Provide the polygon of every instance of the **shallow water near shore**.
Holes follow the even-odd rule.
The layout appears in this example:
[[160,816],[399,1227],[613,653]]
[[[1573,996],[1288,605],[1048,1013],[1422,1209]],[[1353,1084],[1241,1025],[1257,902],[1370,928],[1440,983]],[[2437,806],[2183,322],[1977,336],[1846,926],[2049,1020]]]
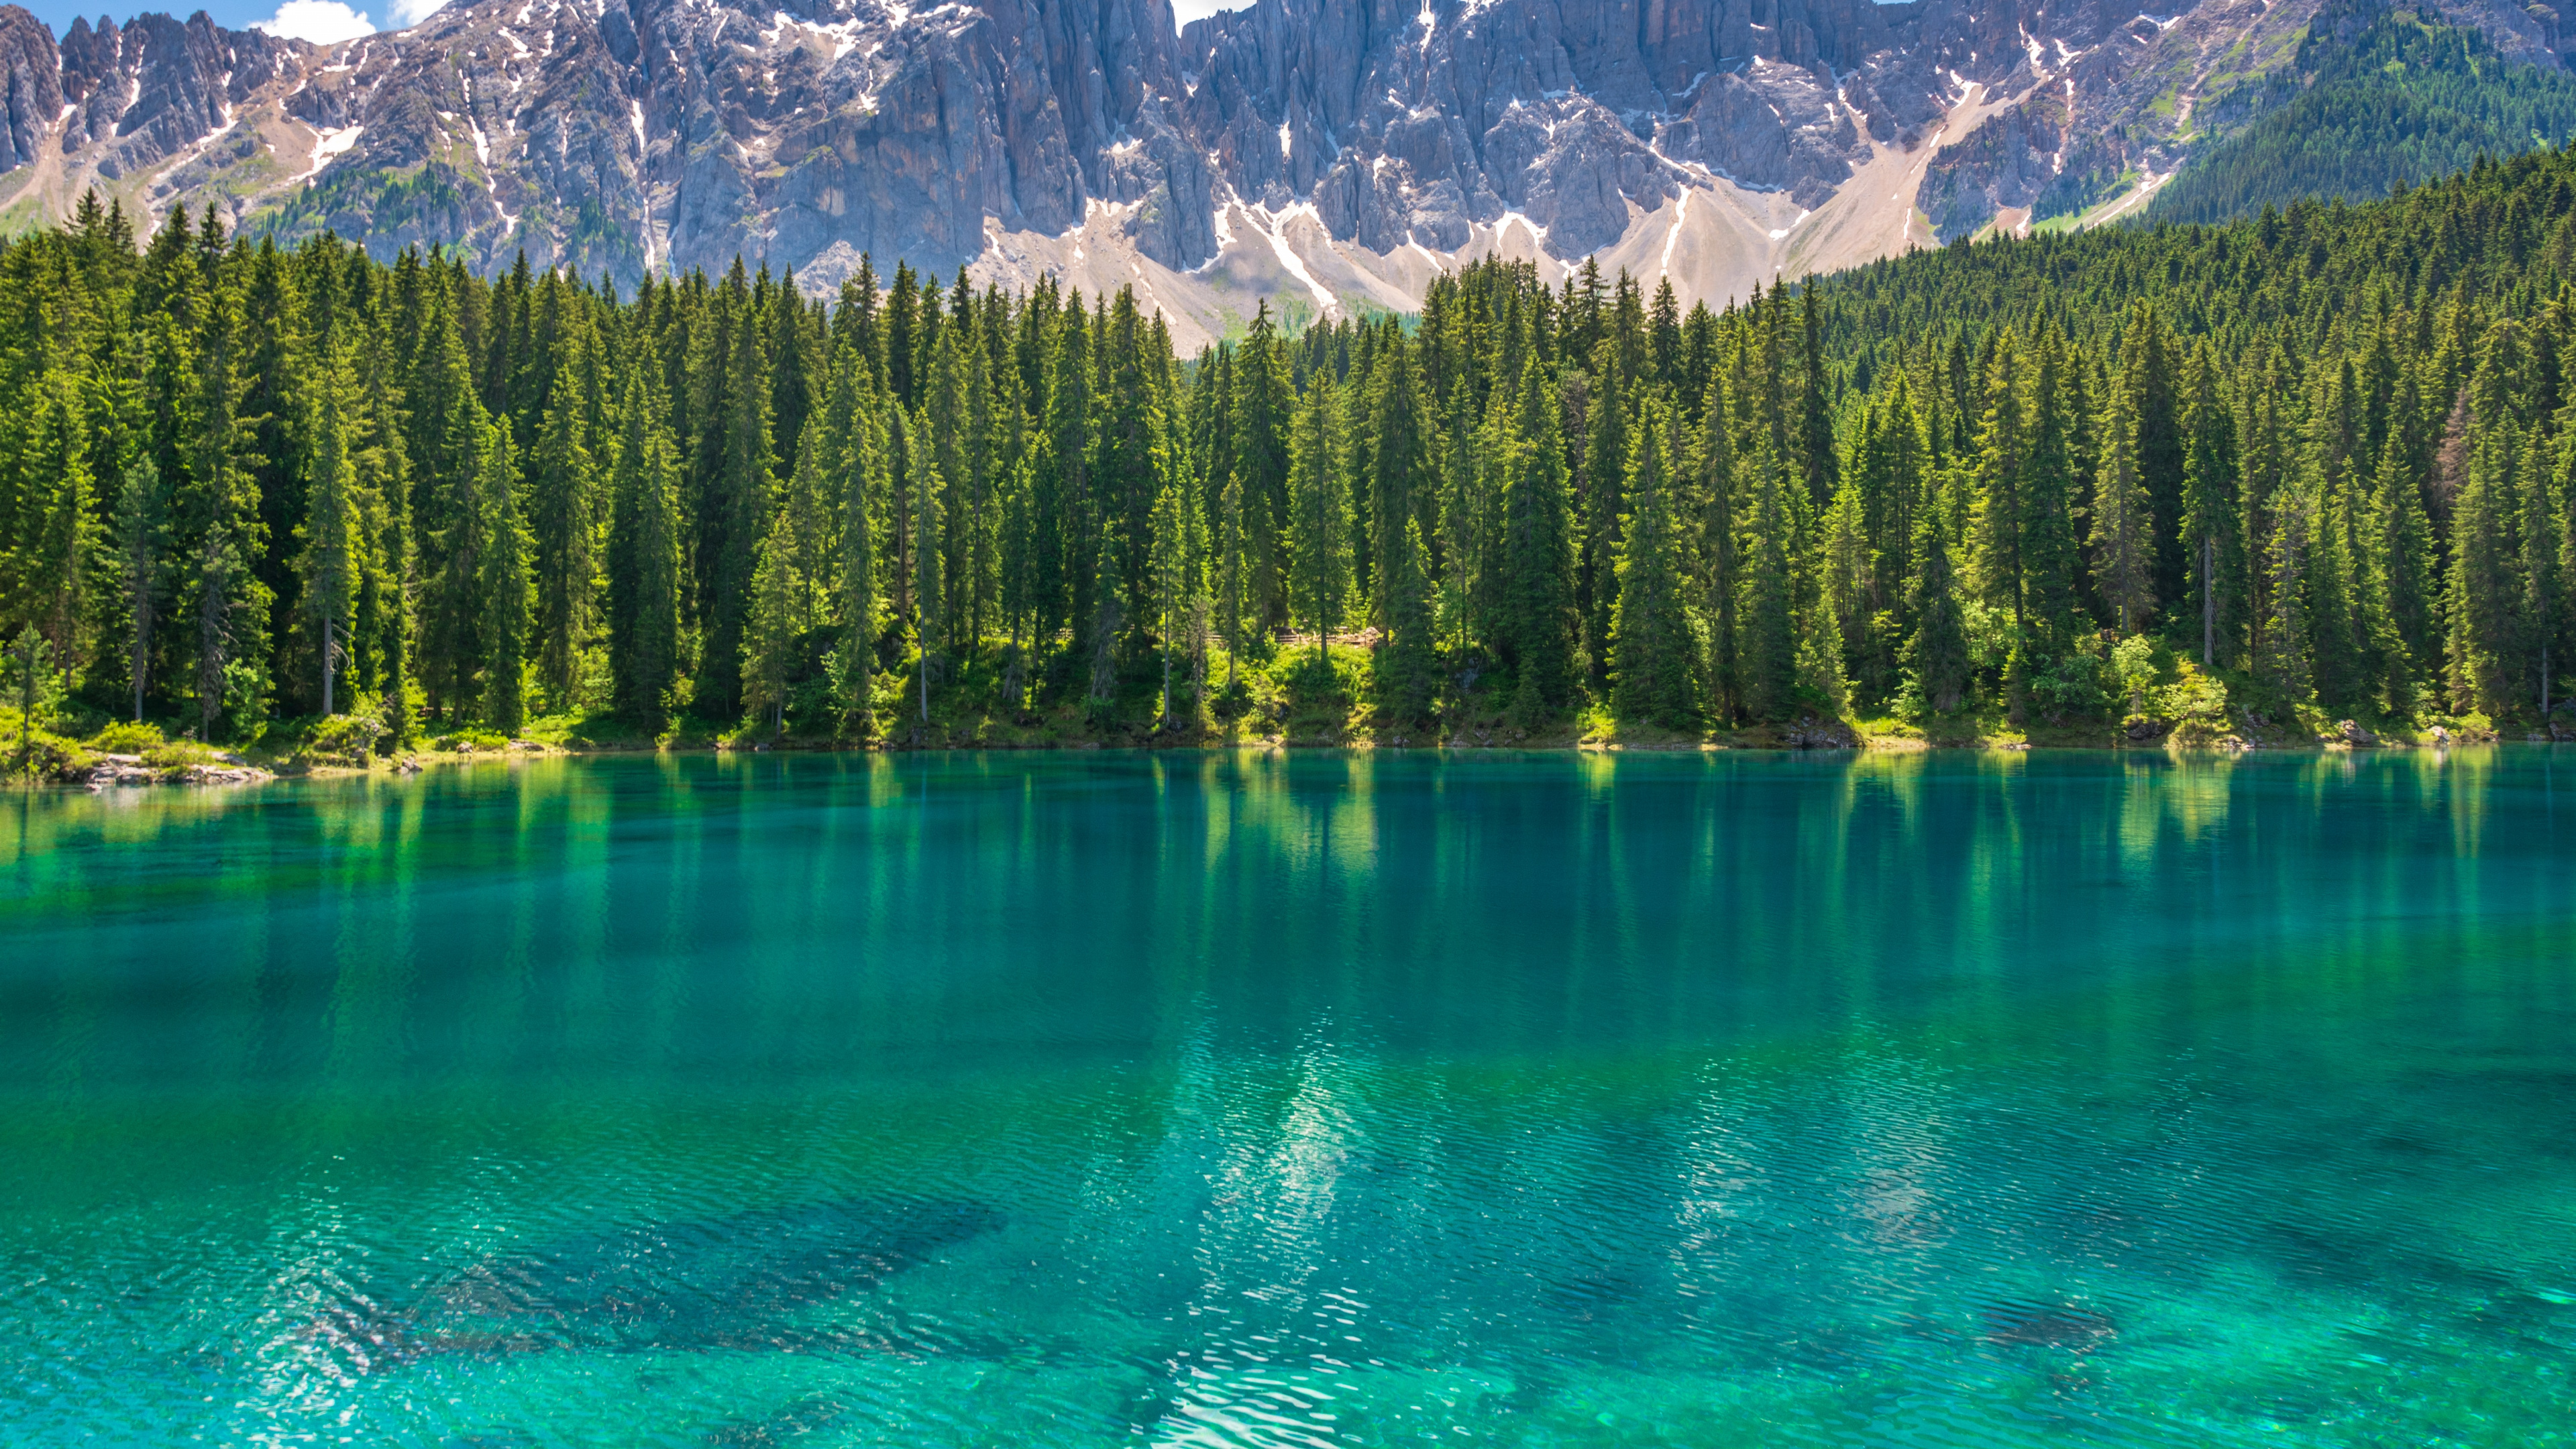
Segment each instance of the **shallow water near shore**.
[[7,1443],[537,1445],[2572,1444],[2576,1375],[2576,749],[2182,759],[2156,754],[1699,755],[1061,754],[556,759],[245,790],[21,795],[0,802],[0,1432]]

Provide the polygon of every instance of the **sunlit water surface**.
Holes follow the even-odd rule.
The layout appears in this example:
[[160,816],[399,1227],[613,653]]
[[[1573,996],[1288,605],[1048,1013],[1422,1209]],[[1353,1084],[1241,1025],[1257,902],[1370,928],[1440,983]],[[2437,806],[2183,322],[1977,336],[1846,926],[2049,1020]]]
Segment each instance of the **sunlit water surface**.
[[2551,1445],[2576,1439],[2576,755],[2505,751],[2177,761],[2159,755],[1774,757],[1042,756],[552,761],[382,781],[0,801],[0,1439],[12,1444],[1776,1445]]

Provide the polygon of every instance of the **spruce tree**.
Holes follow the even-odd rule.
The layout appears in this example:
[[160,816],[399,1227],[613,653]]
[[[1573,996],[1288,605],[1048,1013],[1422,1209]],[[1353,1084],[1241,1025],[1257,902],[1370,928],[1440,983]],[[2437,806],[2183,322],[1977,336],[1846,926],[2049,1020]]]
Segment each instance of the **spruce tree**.
[[1032,549],[1034,626],[1043,636],[1062,626],[1079,626],[1089,618],[1091,541],[1092,361],[1085,315],[1077,297],[1065,308],[1048,341],[1046,403],[1037,441],[1032,480],[1036,526]]
[[615,706],[622,715],[656,732],[666,723],[673,691],[685,670],[681,634],[682,536],[678,506],[675,449],[663,417],[667,409],[658,367],[646,349],[639,345],[631,355],[619,404],[611,487],[612,527],[608,562],[610,658]]
[[740,714],[742,641],[758,542],[766,530],[775,494],[775,461],[766,334],[758,310],[740,295],[739,262],[726,287],[735,304],[717,318],[732,331],[724,356],[725,384],[718,397],[719,414],[706,418],[712,436],[701,447],[713,460],[712,473],[702,476],[699,523],[702,540],[699,577],[705,645],[701,653],[698,697],[713,718],[728,719]]
[[[40,379],[35,388],[10,497],[0,497],[0,519],[8,535],[0,540],[0,615],[19,637],[26,692],[21,707],[31,713],[40,639],[54,669],[76,670],[82,661],[98,536],[85,434],[89,425],[80,381],[60,371]],[[32,728],[32,713],[21,724]]]
[[916,649],[916,700],[918,725],[926,729],[929,718],[929,691],[934,677],[942,669],[950,640],[944,551],[939,542],[945,535],[946,484],[939,472],[931,425],[924,414],[895,410],[896,449],[906,472],[905,493],[912,507],[909,532],[915,541],[912,559],[913,636]]
[[1425,517],[1435,518],[1440,480],[1440,439],[1436,419],[1422,385],[1414,347],[1407,344],[1401,333],[1392,333],[1382,348],[1370,382],[1368,434],[1375,442],[1371,451],[1368,487],[1372,578],[1379,581],[1371,613],[1381,632],[1391,633],[1397,560],[1409,524]]
[[2234,421],[2219,390],[2213,354],[2205,341],[2194,350],[2183,388],[2184,485],[2180,534],[2186,556],[2189,597],[2196,612],[2203,668],[2217,668],[2223,646],[2231,663],[2236,659],[2242,632],[2245,589],[2241,502],[2239,497]]
[[2018,347],[2009,332],[1995,341],[1994,358],[1985,374],[1982,411],[1975,449],[1977,491],[1974,500],[1973,578],[1983,601],[2012,613],[2016,635],[2024,628],[2028,613],[2024,573],[2025,536],[2029,512],[2026,486],[2025,389],[2020,376]]
[[1289,478],[1289,589],[1295,618],[1314,634],[1318,665],[1329,671],[1329,638],[1342,627],[1352,587],[1350,498],[1341,478],[1340,416],[1330,378],[1320,375],[1310,380],[1299,398],[1291,429]]
[[873,738],[875,728],[873,680],[884,623],[884,600],[881,501],[888,492],[885,420],[888,411],[865,352],[855,346],[846,352],[837,369],[828,413],[841,446],[833,460],[838,552],[835,562],[839,660],[843,676],[842,707],[858,738]]
[[798,544],[787,511],[782,510],[772,518],[755,567],[752,604],[747,617],[743,648],[742,675],[745,694],[744,729],[765,729],[773,739],[783,732],[783,718],[801,636],[797,611],[808,582],[797,565]]
[[1787,490],[1801,486],[1786,476],[1786,467],[1765,436],[1757,433],[1749,465],[1751,498],[1743,528],[1744,572],[1741,636],[1739,644],[1744,712],[1757,720],[1787,720],[1794,708],[1798,673],[1794,555],[1794,507]]
[[1613,618],[1616,610],[1622,517],[1627,507],[1622,480],[1631,463],[1628,383],[1621,366],[1623,348],[1615,336],[1596,348],[1590,387],[1584,401],[1586,434],[1580,476],[1582,534],[1576,585],[1591,687],[1605,693],[1610,680]]
[[2448,681],[2453,709],[2463,712],[2482,711],[2493,717],[2509,713],[2516,697],[2524,581],[2520,576],[2521,552],[2515,526],[2522,489],[2519,474],[2525,451],[2522,435],[2509,414],[2496,421],[2474,414],[2465,483],[2453,505],[2450,570],[2445,600],[2448,628]]
[[2438,657],[2436,622],[2438,601],[2433,577],[2431,534],[2418,486],[2402,445],[2394,443],[2383,451],[2370,514],[2375,540],[2371,563],[2391,636],[2387,643],[2386,702],[2391,713],[2409,714],[2420,701],[2422,680]]
[[478,629],[482,668],[478,694],[483,718],[504,733],[517,734],[525,722],[524,677],[530,656],[531,612],[528,537],[517,491],[515,458],[507,423],[497,419],[488,424],[477,494],[486,514],[479,586],[482,618]]
[[2141,630],[2155,605],[2156,549],[2149,488],[2140,468],[2141,428],[2148,390],[2146,350],[2135,348],[2110,392],[2109,410],[2102,427],[2103,448],[2093,495],[2091,531],[2093,585],[2119,632],[2125,636]]
[[338,713],[337,678],[347,650],[364,567],[364,507],[347,414],[356,398],[344,348],[328,347],[316,361],[316,371],[306,389],[308,454],[304,514],[299,530],[296,563],[301,602],[318,631],[322,714]]
[[2191,448],[2186,401],[2179,390],[2173,340],[2158,309],[2142,302],[2133,306],[2122,344],[2121,385],[2130,392],[2129,410],[2136,431],[2131,450],[2152,536],[2144,598],[2154,603],[2186,598],[2191,562],[2183,540],[2182,521],[2188,511]]
[[1575,563],[1570,491],[1556,390],[1536,364],[1523,368],[1516,432],[1521,440],[1504,501],[1504,608],[1517,678],[1513,711],[1525,722],[1571,705],[1576,685],[1577,625]]
[[2272,499],[2271,528],[2265,550],[2266,596],[2269,608],[2259,663],[2263,673],[2275,687],[2295,701],[2310,698],[2313,687],[2311,642],[2308,625],[2307,585],[2317,514],[2315,497],[2304,485],[2294,484],[2284,488]]
[[[1868,524],[1867,482],[1858,469],[1846,470],[1817,529],[1817,567],[1825,609],[1833,617],[1842,648],[1841,672],[1868,698],[1877,698],[1889,687],[1894,640],[1882,637],[1879,625],[1884,616],[1872,601],[1877,562]],[[1866,464],[1866,444],[1854,461]]]
[[186,405],[185,482],[177,507],[186,558],[181,607],[193,630],[193,683],[201,737],[215,739],[228,715],[246,720],[265,709],[269,591],[255,573],[267,545],[254,474],[245,466],[250,430],[238,411],[243,392],[239,355],[241,332],[238,297],[229,286],[208,290],[191,395]]
[[[543,414],[532,464],[530,520],[535,567],[538,676],[557,707],[569,706],[578,690],[581,652],[595,628],[599,568],[596,521],[601,513],[595,463],[587,443],[583,399],[567,390]],[[586,348],[577,342],[572,351],[576,367],[586,364]]]
[[142,449],[125,469],[109,526],[115,584],[125,621],[126,663],[132,721],[143,721],[161,607],[167,591],[168,501],[151,450]]
[[1375,693],[1382,711],[1399,726],[1417,725],[1431,717],[1438,680],[1437,614],[1420,520],[1406,517],[1404,537],[1388,564],[1386,591],[1389,637],[1373,660]]
[[1707,677],[1711,690],[1712,712],[1721,722],[1735,718],[1744,708],[1740,663],[1738,619],[1745,585],[1739,546],[1740,483],[1733,446],[1728,396],[1721,381],[1712,381],[1704,404],[1694,464],[1696,504],[1700,512],[1697,546],[1700,597],[1709,638]]
[[1631,443],[1624,489],[1630,508],[1617,565],[1617,590],[1612,639],[1616,682],[1613,700],[1618,715],[1683,729],[1696,722],[1702,690],[1698,647],[1691,626],[1679,527],[1674,508],[1675,421],[1669,403],[1657,395],[1647,402]]
[[2019,526],[2023,597],[2028,618],[2052,632],[2066,627],[2076,615],[2080,569],[2079,529],[2081,451],[2074,433],[2082,409],[2073,384],[2079,368],[2068,354],[2062,338],[2052,331],[2035,348],[2035,363],[2026,373],[2030,391],[2023,413],[2028,425],[2016,501],[2023,515]]
[[2556,675],[2564,669],[2570,621],[2568,500],[2563,471],[2542,453],[2542,441],[2535,431],[2524,472],[2519,525],[2523,595],[2520,603],[2533,692],[2542,725],[2565,694]]
[[1917,516],[1913,551],[1918,562],[1910,584],[1907,605],[1915,626],[1906,646],[1905,661],[1926,704],[1935,712],[1948,713],[1961,707],[1969,683],[1970,665],[1966,632],[1947,527],[1936,487]]

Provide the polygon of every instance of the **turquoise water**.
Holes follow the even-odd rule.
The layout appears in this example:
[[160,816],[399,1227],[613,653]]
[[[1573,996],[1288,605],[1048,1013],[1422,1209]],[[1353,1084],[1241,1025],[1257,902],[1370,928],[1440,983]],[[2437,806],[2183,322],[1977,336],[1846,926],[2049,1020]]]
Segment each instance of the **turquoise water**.
[[0,800],[0,1440],[11,1444],[824,1445],[2543,1445],[2576,1442],[2576,753],[2516,749],[2177,762],[2161,755],[1520,757],[1043,755],[545,761],[370,781]]

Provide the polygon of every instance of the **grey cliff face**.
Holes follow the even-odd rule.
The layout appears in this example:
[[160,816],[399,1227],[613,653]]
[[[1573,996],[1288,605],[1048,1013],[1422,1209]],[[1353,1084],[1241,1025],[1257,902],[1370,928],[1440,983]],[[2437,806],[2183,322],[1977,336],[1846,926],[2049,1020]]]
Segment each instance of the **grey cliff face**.
[[[1180,276],[1199,274],[1229,247],[1228,215],[1252,216],[1285,258],[1289,220],[1309,215],[1331,245],[1451,257],[1519,222],[1559,262],[1614,246],[1686,192],[1722,191],[1797,220],[1833,204],[1865,168],[1904,172],[1879,208],[1921,211],[1942,238],[1974,230],[2015,208],[2075,211],[2130,178],[2168,175],[2188,149],[2191,108],[2252,77],[2297,40],[2315,0],[2200,0],[2167,17],[2108,0],[1266,0],[1175,29],[1168,0],[982,0],[917,7],[894,0],[455,0],[415,28],[324,47],[155,14],[74,24],[59,41],[21,8],[0,6],[0,182],[59,216],[92,187],[148,212],[215,201],[240,225],[292,239],[332,228],[384,258],[411,244],[453,245],[494,270],[517,255],[631,285],[647,272],[724,267],[738,254],[833,286],[867,253],[943,272],[990,254],[1001,238],[1079,236]],[[2558,44],[2557,11],[2490,0],[2443,0],[2519,53],[2546,59]]]

